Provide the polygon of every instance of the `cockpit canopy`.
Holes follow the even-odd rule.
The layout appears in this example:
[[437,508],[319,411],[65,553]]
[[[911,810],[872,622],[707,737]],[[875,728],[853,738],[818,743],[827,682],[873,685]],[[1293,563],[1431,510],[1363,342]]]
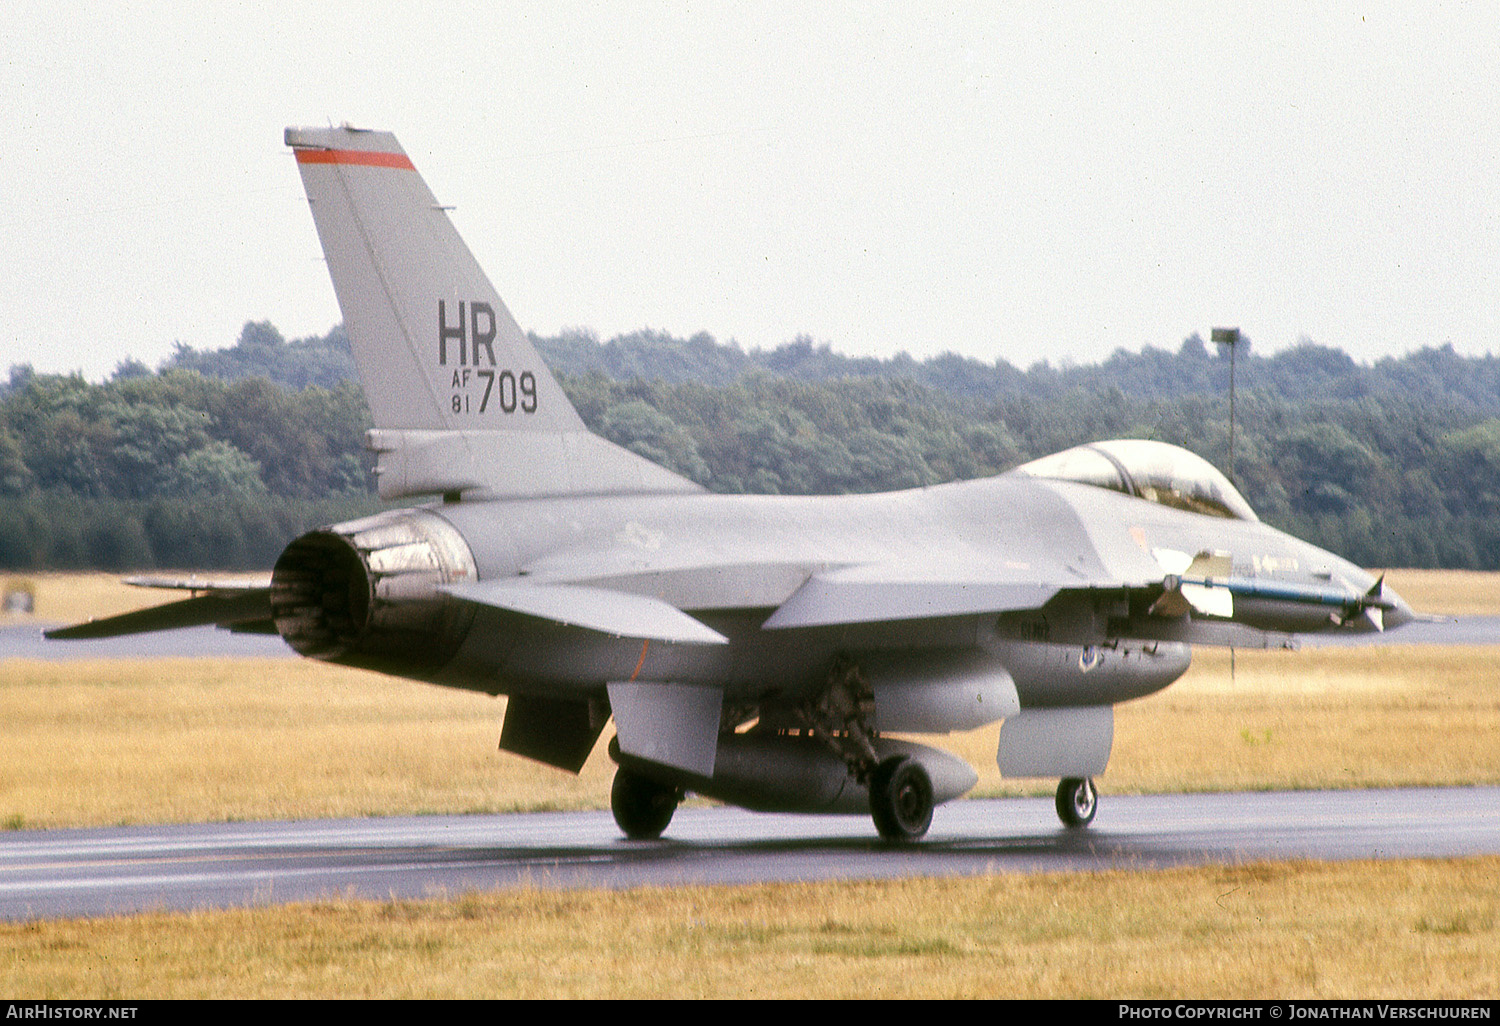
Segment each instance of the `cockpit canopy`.
[[1086,444],[1024,464],[1016,471],[1034,477],[1071,481],[1110,489],[1177,509],[1224,518],[1258,521],[1257,515],[1226,477],[1204,459],[1182,448],[1156,441],[1119,439]]

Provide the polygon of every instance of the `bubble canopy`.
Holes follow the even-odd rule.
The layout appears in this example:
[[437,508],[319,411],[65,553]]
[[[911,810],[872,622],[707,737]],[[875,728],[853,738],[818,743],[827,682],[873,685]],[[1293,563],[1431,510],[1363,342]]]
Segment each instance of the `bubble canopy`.
[[1228,479],[1206,460],[1182,448],[1157,441],[1121,439],[1086,444],[1023,464],[1016,471],[1034,477],[1078,482],[1117,491],[1180,510],[1229,519],[1258,521],[1257,515]]

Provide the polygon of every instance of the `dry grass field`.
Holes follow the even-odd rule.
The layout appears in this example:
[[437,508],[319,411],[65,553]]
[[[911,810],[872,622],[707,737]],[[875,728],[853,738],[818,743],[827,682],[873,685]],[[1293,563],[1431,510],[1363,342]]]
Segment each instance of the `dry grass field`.
[[[534,810],[605,807],[613,768],[601,742],[579,777],[497,751],[503,700],[302,661],[266,659],[40,663],[0,660],[0,722],[5,723],[6,759],[0,774],[0,825],[31,828],[152,822]],[[1490,649],[1399,648],[1237,653],[1232,679],[1227,654],[1201,651],[1189,676],[1159,695],[1118,707],[1115,752],[1100,786],[1106,794],[1128,792],[1500,783],[1500,682]],[[994,763],[998,726],[928,741],[966,757],[981,774],[978,795],[1049,793],[1053,782],[1002,782]]]
[[1414,608],[1423,613],[1451,616],[1500,615],[1500,572],[1413,570],[1390,570],[1384,579]]
[[[457,996],[1490,997],[1500,994],[1500,859],[1335,865],[1269,865],[1224,869],[606,893],[521,891],[420,902],[338,902],[263,910],[0,926],[0,992],[23,997]],[[167,821],[604,807],[612,768],[600,747],[578,778],[495,751],[504,701],[290,659],[32,663],[0,656],[0,713],[6,754],[0,765],[0,823],[12,828]],[[1500,649],[1398,647],[1235,653],[1200,649],[1189,675],[1162,694],[1122,706],[1104,794],[1139,791],[1500,783]],[[1389,580],[1421,609],[1454,614],[1500,612],[1500,575],[1405,574]],[[105,578],[36,580],[39,618],[61,622],[160,600]],[[1015,793],[994,769],[994,728],[936,741],[970,760],[981,773],[980,794]]]
[[1265,864],[1141,873],[997,874],[977,878],[610,891],[515,890],[424,901],[346,901],[183,915],[150,914],[110,920],[0,925],[0,990],[15,998],[776,998],[1047,998],[1494,999],[1500,994],[1498,858],[1428,862]]

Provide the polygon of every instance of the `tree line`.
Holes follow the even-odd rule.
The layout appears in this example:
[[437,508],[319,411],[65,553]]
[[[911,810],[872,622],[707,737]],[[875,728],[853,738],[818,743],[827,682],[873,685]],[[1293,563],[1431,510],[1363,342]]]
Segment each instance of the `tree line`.
[[[1194,334],[1174,350],[1118,351],[1102,363],[1078,366],[1041,361],[1026,369],[947,354],[930,360],[850,358],[804,336],[773,350],[745,350],[702,333],[687,339],[643,331],[602,342],[585,331],[533,339],[591,430],[720,492],[807,494],[877,491],[987,475],[1082,442],[1110,437],[1145,437],[1184,445],[1228,470],[1228,362]],[[342,329],[290,343],[264,322],[247,324],[235,346],[204,353],[183,345],[155,371],[129,360],[101,385],[16,367],[0,386],[0,567],[266,567],[302,529],[379,509],[363,437],[370,420]],[[1448,345],[1362,366],[1341,351],[1305,342],[1278,354],[1260,355],[1242,343],[1238,353],[1235,478],[1264,520],[1367,565],[1500,569],[1500,359],[1460,356]]]

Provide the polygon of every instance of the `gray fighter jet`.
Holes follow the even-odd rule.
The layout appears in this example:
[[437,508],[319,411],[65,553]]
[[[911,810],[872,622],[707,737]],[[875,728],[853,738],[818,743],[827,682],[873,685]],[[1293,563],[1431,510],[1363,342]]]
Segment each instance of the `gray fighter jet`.
[[369,436],[383,498],[427,497],[429,504],[318,529],[290,543],[266,583],[236,588],[193,581],[164,583],[203,592],[188,600],[51,632],[53,638],[83,638],[205,624],[278,633],[303,656],[507,697],[502,748],[576,773],[611,717],[615,720],[613,814],[629,838],[660,836],[687,791],[757,810],[869,813],[883,838],[911,841],[928,831],[934,806],[967,793],[978,777],[962,759],[894,736],[964,731],[1002,720],[996,761],[1003,776],[1060,778],[1056,809],[1066,825],[1089,824],[1113,741],[1113,704],[1162,690],[1188,669],[1191,643],[1273,645],[1295,632],[1383,630],[1411,620],[1412,611],[1380,581],[1340,558],[1265,526],[1226,478],[1198,456],[1162,443],[1122,439],[1079,447],[994,477],[886,494],[817,497],[717,495],[589,432],[392,134],[348,129],[287,129],[376,424]]

